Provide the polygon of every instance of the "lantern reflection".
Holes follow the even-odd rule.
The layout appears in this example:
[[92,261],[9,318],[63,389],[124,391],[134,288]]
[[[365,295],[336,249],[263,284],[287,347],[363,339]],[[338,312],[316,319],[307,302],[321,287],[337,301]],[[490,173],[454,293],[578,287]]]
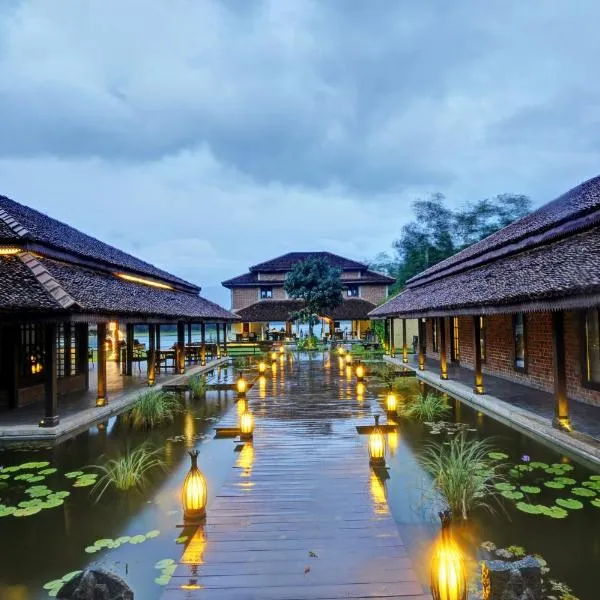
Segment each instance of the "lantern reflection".
[[270,357],[272,362],[275,362],[277,359],[278,355],[276,351],[272,351]]
[[363,380],[365,376],[365,369],[363,365],[359,364],[356,368],[356,376],[359,381]]
[[280,354],[284,354],[285,353],[285,349],[283,345],[282,344],[279,348],[279,352]]
[[182,502],[185,524],[202,522],[206,516],[207,488],[206,480],[197,465],[198,450],[193,450],[189,452],[191,460],[191,467],[184,481],[182,492]]
[[361,401],[364,399],[365,388],[365,384],[361,382],[358,382],[356,386],[356,392],[358,400]]
[[442,529],[440,535],[434,546],[431,564],[431,589],[434,600],[467,600],[467,590],[466,573],[463,555],[451,532],[451,513],[447,511],[440,514]]
[[240,455],[238,461],[238,466],[244,470],[242,476],[249,477],[253,465],[254,453],[254,449],[252,445],[245,445],[241,450]]
[[260,374],[264,374],[266,371],[266,364],[264,361],[260,361],[258,367],[259,372]]
[[375,425],[369,436],[369,452],[370,464],[373,466],[381,466],[385,465],[385,440],[382,432],[379,426],[379,415],[375,415]]
[[243,413],[247,411],[247,406],[248,406],[246,398],[240,398],[237,403],[237,414],[241,416]]
[[393,457],[394,456],[398,447],[399,439],[398,433],[396,432],[391,432],[387,434],[387,443],[391,453]]
[[191,411],[187,411],[185,415],[184,427],[185,435],[185,442],[188,449],[190,449],[194,446],[196,434],[195,429],[195,419],[194,415]]
[[346,365],[351,365],[353,362],[353,358],[351,354],[349,353],[345,355],[345,361]]
[[266,377],[262,374],[259,378],[259,397],[262,399],[266,398]]
[[186,547],[181,560],[181,563],[189,567],[190,571],[190,576],[188,582],[179,587],[184,590],[196,590],[202,588],[197,579],[199,566],[203,563],[203,555],[206,548],[206,535],[203,527],[199,527],[196,531]]
[[240,374],[239,378],[238,378],[236,383],[236,387],[238,394],[238,395],[242,396],[246,394],[247,388],[247,383],[243,376],[243,374]]
[[375,513],[379,515],[387,514],[388,510],[385,485],[373,471],[370,478],[370,491],[372,500],[374,505]]

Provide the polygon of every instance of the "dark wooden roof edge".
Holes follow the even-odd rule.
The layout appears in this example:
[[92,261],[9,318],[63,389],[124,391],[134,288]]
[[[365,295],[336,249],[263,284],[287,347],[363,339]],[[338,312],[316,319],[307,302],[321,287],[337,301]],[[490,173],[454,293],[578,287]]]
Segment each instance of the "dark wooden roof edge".
[[500,314],[514,314],[524,312],[550,312],[564,310],[581,310],[600,306],[600,290],[590,294],[552,298],[538,299],[513,303],[455,307],[433,308],[420,311],[411,311],[377,312],[377,308],[369,314],[369,318],[373,320],[389,318],[406,318],[411,319],[431,317],[462,316],[480,316]]
[[337,260],[338,259],[347,264],[345,267],[337,266],[343,270],[368,270],[367,264],[347,258],[329,251],[308,251],[306,252],[289,252],[268,260],[249,267],[249,272],[285,272],[290,270],[289,264],[287,267],[267,266],[280,260],[293,255],[298,257],[296,263],[312,256],[319,257],[323,257],[327,256],[332,257]]
[[442,268],[428,275],[429,269],[415,276],[406,282],[407,288],[416,288],[451,275],[459,273],[508,256],[529,250],[558,241],[562,238],[584,231],[600,224],[600,207],[592,207],[577,218],[567,217],[560,222],[552,224],[535,234],[527,234],[516,240],[511,240],[493,249],[485,250],[462,261],[453,264],[446,268]]

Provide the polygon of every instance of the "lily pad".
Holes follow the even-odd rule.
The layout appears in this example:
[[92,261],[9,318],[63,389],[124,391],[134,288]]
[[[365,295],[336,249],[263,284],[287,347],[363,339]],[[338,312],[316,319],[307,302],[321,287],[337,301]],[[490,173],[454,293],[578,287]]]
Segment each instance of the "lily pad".
[[152,539],[157,537],[160,535],[160,531],[158,530],[153,530],[146,533],[146,538],[148,539]]
[[129,543],[134,544],[139,544],[144,542],[145,540],[146,542],[146,536],[144,535],[137,535],[132,537],[131,538],[129,542]]
[[505,460],[509,458],[509,455],[501,452],[490,452],[489,454],[488,452],[488,457],[493,460]]
[[6,480],[10,478],[10,476],[11,475],[7,474],[0,473],[0,480]]
[[600,482],[600,475],[592,475],[588,478],[592,481],[596,481]]
[[189,538],[189,536],[186,535],[180,536],[174,540],[178,544],[182,544],[186,542]]
[[68,473],[67,474],[66,472],[65,477],[70,479],[74,479],[85,474],[81,471],[73,471]]
[[38,513],[42,510],[40,506],[32,506],[25,508],[20,508],[14,511],[13,515],[16,517],[24,517],[31,516]]
[[568,511],[563,508],[559,506],[553,506],[548,508],[542,513],[546,516],[557,519],[562,519],[568,517]]
[[0,517],[3,517],[11,515],[17,510],[16,507],[12,506],[7,506],[0,508]]
[[77,479],[75,483],[73,485],[74,488],[78,488],[89,487],[95,485],[96,481],[93,479]]
[[583,481],[581,485],[588,488],[598,491],[600,491],[600,481]]
[[576,499],[568,498],[566,499],[560,498],[556,500],[556,504],[564,508],[571,510],[578,510],[583,508],[583,503]]
[[101,550],[102,549],[94,545],[90,546],[88,546],[85,548],[85,552],[91,554],[95,553]]
[[519,502],[516,504],[516,508],[521,511],[526,513],[535,515],[543,513],[545,508],[547,508],[542,505],[536,505],[523,502]]
[[99,539],[94,542],[94,545],[99,548],[102,548],[107,547],[113,543],[113,539]]
[[499,482],[501,483],[496,483],[494,486],[496,490],[503,491],[510,491],[515,490],[516,486],[506,482]]
[[567,463],[554,463],[550,466],[557,469],[560,469],[566,472],[569,472],[574,470],[573,466]]
[[595,500],[591,500],[591,504],[596,507],[599,508],[600,508],[600,499],[593,499]]
[[573,485],[574,485],[578,482],[575,479],[567,477],[556,477],[555,480],[556,482],[561,483],[566,486]]
[[131,537],[129,536],[122,536],[118,538],[115,541],[120,545],[127,543],[131,540]]
[[170,581],[171,577],[170,575],[162,575],[159,577],[154,579],[154,581],[157,585],[164,586],[168,585]]
[[521,491],[527,494],[537,494],[541,493],[541,488],[536,486],[531,486],[525,485],[520,487]]
[[56,468],[49,468],[47,469],[46,469],[39,471],[39,474],[42,475],[47,476],[56,473],[58,469]]
[[572,494],[583,497],[596,497],[596,493],[593,489],[583,488],[572,488],[571,491]]
[[16,481],[28,481],[36,476],[32,473],[23,473],[14,477],[15,482]]
[[529,464],[532,469],[546,469],[550,466],[546,463],[538,461],[534,461],[530,463]]
[[506,490],[501,492],[501,495],[507,499],[518,500],[522,499],[524,496],[523,492],[517,491]]
[[62,583],[66,583],[70,581],[77,576],[83,572],[80,570],[75,570],[77,571],[73,571],[66,574],[62,577]]
[[50,590],[57,587],[62,587],[63,583],[64,583],[62,579],[55,579],[57,580],[53,580],[46,583],[41,587],[46,590]]
[[164,559],[159,561],[155,564],[155,568],[157,569],[161,569],[161,570],[173,564],[175,564],[175,560],[168,558],[170,559]]
[[555,480],[551,480],[551,481],[544,482],[544,485],[549,488],[554,489],[564,489],[565,485]]

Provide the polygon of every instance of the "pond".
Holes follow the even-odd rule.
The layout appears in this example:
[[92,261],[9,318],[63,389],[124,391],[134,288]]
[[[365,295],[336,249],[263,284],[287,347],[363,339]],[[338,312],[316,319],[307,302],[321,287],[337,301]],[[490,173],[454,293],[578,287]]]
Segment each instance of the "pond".
[[[0,517],[0,598],[10,600],[41,600],[50,594],[43,586],[91,564],[111,569],[127,580],[141,600],[159,600],[170,562],[182,555],[180,489],[190,464],[185,451],[196,446],[200,450],[199,464],[209,483],[209,502],[229,475],[237,458],[231,440],[213,438],[213,428],[235,419],[235,393],[225,390],[209,390],[204,401],[181,396],[186,409],[169,426],[147,432],[133,429],[122,415],[55,447],[38,450],[27,448],[1,450],[0,505],[13,506],[39,497],[48,507],[31,515],[24,504],[18,517],[10,514]],[[538,553],[547,560],[553,577],[567,583],[581,600],[597,600],[594,570],[600,563],[600,508],[592,504],[600,494],[593,486],[584,486],[583,482],[594,482],[597,472],[452,399],[450,412],[444,419],[447,424],[433,426],[399,418],[399,433],[388,436],[387,455],[390,476],[383,486],[390,508],[426,584],[428,576],[425,557],[439,528],[437,499],[432,495],[430,479],[419,463],[419,455],[430,442],[445,443],[456,434],[454,424],[461,423],[468,436],[491,440],[495,451],[507,456],[500,461],[519,465],[506,491],[519,493],[522,486],[541,490],[512,499],[503,497],[493,513],[477,510],[469,520],[467,542],[470,554],[481,558],[480,544],[488,540],[500,547],[521,546],[529,553]],[[332,396],[325,401],[342,409],[334,417],[365,422],[369,414],[382,413],[383,388],[370,376],[363,390],[357,389],[356,381],[327,356],[299,354],[279,366],[279,376],[267,380],[267,385],[251,393],[276,400],[260,409],[278,411],[277,395],[292,393],[299,402],[314,402],[316,390]],[[90,466],[146,442],[163,449],[167,466],[142,492],[122,494],[108,491],[97,503],[91,493]],[[551,505],[559,499],[581,502],[582,508],[569,501],[566,519],[528,514],[517,508],[519,502],[528,505]],[[328,430],[297,429],[293,414],[286,414],[284,423],[292,435],[321,436]],[[231,366],[211,379],[216,383],[230,383],[236,379]],[[284,376],[303,385],[283,386]],[[381,492],[377,478],[373,480],[374,498]]]

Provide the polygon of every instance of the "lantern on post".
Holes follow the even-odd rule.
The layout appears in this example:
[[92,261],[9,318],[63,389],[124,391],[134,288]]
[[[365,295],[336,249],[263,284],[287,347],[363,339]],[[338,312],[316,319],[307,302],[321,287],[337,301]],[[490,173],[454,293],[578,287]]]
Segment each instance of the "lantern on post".
[[206,479],[200,471],[197,465],[198,450],[193,450],[188,452],[191,459],[191,467],[184,481],[182,492],[182,502],[184,517],[184,525],[197,524],[203,522],[206,516],[207,488]]
[[240,374],[239,378],[237,379],[236,386],[238,394],[241,397],[245,396],[247,389],[247,383],[243,376],[243,374]]
[[386,396],[386,410],[389,417],[397,417],[397,398],[395,394],[390,390]]
[[435,545],[431,562],[431,589],[434,600],[467,600],[467,586],[465,564],[460,548],[452,536],[451,527],[451,511],[446,511],[439,514],[442,525],[440,536]]
[[254,421],[252,413],[247,410],[240,416],[240,439],[244,441],[249,441],[253,439],[253,435]]
[[382,432],[379,426],[379,415],[375,415],[375,425],[369,436],[369,462],[371,466],[378,467],[385,465],[385,440]]
[[358,364],[356,368],[356,377],[359,382],[362,382],[365,376],[365,368],[362,364]]

